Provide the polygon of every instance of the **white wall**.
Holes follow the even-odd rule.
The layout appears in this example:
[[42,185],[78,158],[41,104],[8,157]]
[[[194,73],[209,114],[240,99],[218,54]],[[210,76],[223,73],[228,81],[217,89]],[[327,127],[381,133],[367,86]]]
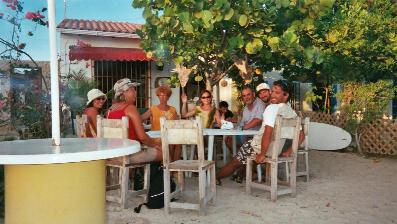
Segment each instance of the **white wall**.
[[[172,63],[164,63],[164,67],[162,71],[158,70],[156,67],[156,63],[152,61],[151,66],[152,75],[151,80],[151,100],[150,98],[151,105],[155,105],[159,104],[159,101],[155,93],[156,92],[155,83],[157,78],[160,77],[169,77],[171,73],[171,70],[175,68],[175,65]],[[178,88],[172,88],[172,94],[170,98],[168,104],[176,108],[176,109],[179,115],[180,113],[180,89]]]
[[[229,109],[230,111],[233,106],[232,95],[233,82],[232,79],[228,78],[227,78],[222,79],[225,80],[227,82],[227,86],[223,87],[220,84],[219,87],[219,91],[220,95],[219,100],[222,101],[226,101],[229,105]],[[221,83],[222,81],[222,80],[220,81]],[[218,105],[215,106],[218,107]]]

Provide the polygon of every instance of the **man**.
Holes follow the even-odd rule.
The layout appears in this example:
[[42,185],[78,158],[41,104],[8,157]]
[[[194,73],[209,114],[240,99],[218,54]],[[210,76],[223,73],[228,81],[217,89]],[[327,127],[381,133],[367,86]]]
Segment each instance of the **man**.
[[267,106],[269,105],[270,95],[270,88],[268,84],[266,83],[260,83],[256,88],[256,89],[258,96],[265,104]]
[[[289,99],[291,90],[288,82],[284,80],[277,80],[273,84],[270,101],[271,105],[268,106],[263,114],[263,121],[260,129],[257,135],[256,134],[252,140],[249,140],[243,144],[237,153],[230,162],[223,167],[221,169],[216,175],[218,184],[220,184],[220,179],[231,175],[236,170],[243,167],[248,157],[256,156],[256,162],[263,162],[266,156],[270,156],[272,145],[271,140],[277,114],[280,114],[285,117],[296,117],[297,115],[287,103]],[[299,138],[299,145],[304,141],[304,134],[301,130]],[[285,153],[284,151],[283,156],[290,156],[292,148],[290,148]],[[281,153],[284,142],[282,142],[279,149],[279,154]]]
[[242,93],[242,99],[245,106],[243,112],[242,116],[242,120],[240,121],[239,125],[242,129],[243,130],[259,130],[263,117],[263,113],[265,109],[266,105],[263,102],[263,101],[256,97],[254,91],[249,87],[247,86],[243,88]]
[[[259,130],[263,118],[262,116],[266,106],[260,99],[255,97],[255,93],[249,86],[245,86],[242,91],[242,99],[245,106],[242,114],[242,118],[238,126],[243,130]],[[225,140],[226,144],[231,152],[232,146],[232,139],[229,135]],[[240,137],[236,139],[238,141],[237,145],[241,145],[242,142],[246,141],[246,139]]]
[[219,113],[221,117],[222,120],[231,121],[232,121],[233,117],[234,117],[233,112],[228,109],[228,105],[229,106],[227,102],[225,101],[221,101],[218,106]]

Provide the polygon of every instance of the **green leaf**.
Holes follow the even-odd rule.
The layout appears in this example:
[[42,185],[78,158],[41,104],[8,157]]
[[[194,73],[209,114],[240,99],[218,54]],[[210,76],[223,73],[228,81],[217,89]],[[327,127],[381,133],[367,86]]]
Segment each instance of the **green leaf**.
[[297,36],[294,32],[286,31],[283,35],[283,39],[288,45],[293,43],[297,41]]
[[216,0],[214,5],[212,6],[216,9],[218,9],[222,8],[223,5],[227,3],[227,1],[225,0]]
[[183,12],[179,14],[179,17],[182,23],[189,22],[190,24],[190,16],[188,12]]
[[263,44],[261,40],[257,38],[256,38],[251,41],[252,42],[247,43],[245,48],[247,53],[250,54],[254,54],[261,50],[263,46]]
[[268,39],[268,44],[272,49],[273,50],[277,50],[279,45],[279,38],[277,37],[272,37]]
[[335,1],[336,0],[320,0],[320,5],[327,8],[331,8],[333,5]]
[[182,23],[184,31],[187,33],[193,33],[193,27],[190,23],[186,22]]
[[205,10],[201,12],[202,18],[201,18],[206,26],[209,26],[211,24],[211,20],[213,16],[214,15],[210,12],[212,11],[206,10]]
[[152,14],[150,8],[145,8],[142,15],[145,20],[146,20],[152,16]]
[[174,58],[173,61],[175,64],[182,64],[183,60],[183,57],[182,56],[178,56]]
[[229,20],[233,17],[234,13],[234,11],[231,7],[226,14],[225,13],[224,20]]
[[288,0],[278,0],[277,2],[280,6],[281,4],[281,7],[285,8],[289,7],[290,3],[290,1]]
[[234,36],[236,37],[232,37],[228,39],[228,43],[230,48],[234,49],[235,48],[242,48],[244,44],[243,45],[243,41],[241,37],[242,36]]
[[307,47],[304,51],[304,54],[309,61],[310,61],[312,60],[314,56],[315,50],[313,47],[309,47],[308,49]]
[[240,15],[239,20],[239,25],[244,27],[245,26],[247,25],[248,21],[248,17],[247,16],[243,14],[244,15]]

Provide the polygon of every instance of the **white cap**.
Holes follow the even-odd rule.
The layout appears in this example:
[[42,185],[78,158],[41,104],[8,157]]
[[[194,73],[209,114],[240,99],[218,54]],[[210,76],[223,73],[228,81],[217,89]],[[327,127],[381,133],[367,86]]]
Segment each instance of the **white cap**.
[[105,97],[106,100],[107,98],[106,96],[101,90],[97,89],[94,89],[90,90],[87,94],[87,98],[88,100],[86,105],[90,104],[94,99],[101,97]]
[[123,79],[118,80],[115,84],[113,88],[114,92],[115,92],[114,97],[120,96],[123,92],[127,90],[132,86],[134,86],[135,87],[140,85],[140,83],[135,82],[131,82],[131,80],[127,78],[123,78]]
[[259,92],[260,90],[264,90],[265,89],[270,90],[270,88],[268,84],[266,83],[262,83],[260,84],[256,87],[256,91]]

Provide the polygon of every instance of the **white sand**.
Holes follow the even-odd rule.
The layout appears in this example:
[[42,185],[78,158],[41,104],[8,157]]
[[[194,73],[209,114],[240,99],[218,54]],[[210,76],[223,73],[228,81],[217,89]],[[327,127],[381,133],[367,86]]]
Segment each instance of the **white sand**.
[[[310,168],[311,180],[307,183],[298,177],[297,197],[281,196],[275,203],[271,202],[269,193],[254,191],[252,196],[244,193],[244,184],[238,184],[225,178],[222,186],[217,187],[217,200],[215,206],[209,206],[207,216],[199,216],[197,211],[181,210],[173,210],[168,217],[162,209],[151,210],[143,207],[140,214],[134,213],[133,209],[140,201],[132,200],[129,205],[130,209],[122,210],[113,204],[107,204],[109,224],[153,223],[291,223],[369,223],[373,224],[384,223],[397,223],[397,159],[386,158],[376,159],[363,158],[355,154],[330,152],[310,151]],[[196,189],[197,178],[187,180],[192,189]]]

